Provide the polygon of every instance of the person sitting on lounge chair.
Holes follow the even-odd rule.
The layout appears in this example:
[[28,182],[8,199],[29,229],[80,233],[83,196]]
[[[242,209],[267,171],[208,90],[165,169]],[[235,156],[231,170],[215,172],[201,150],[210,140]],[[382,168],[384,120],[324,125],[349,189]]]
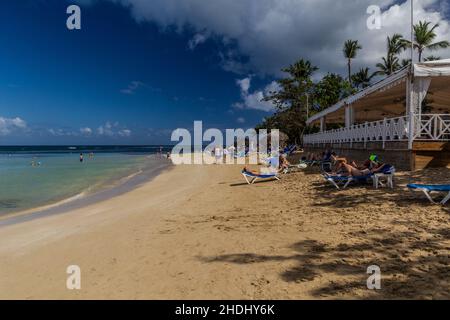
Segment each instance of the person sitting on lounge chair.
[[368,159],[364,161],[362,165],[356,165],[358,164],[354,161],[350,164],[353,166],[361,170],[368,169],[373,170],[371,169],[375,169],[381,166],[383,166],[383,163],[379,161],[379,159],[377,155],[372,154]]
[[378,166],[371,169],[366,168],[364,169],[359,169],[353,166],[343,162],[342,167],[346,172],[348,175],[353,176],[366,176],[371,175],[378,172],[380,172],[388,165],[383,164]]
[[339,156],[334,152],[333,151],[330,155],[330,162],[333,162],[335,165],[335,169],[333,170],[337,173],[342,172],[340,171],[345,170],[344,168],[344,164],[348,164],[350,163],[353,167],[357,168],[357,167],[354,161],[349,161],[347,158]]
[[284,171],[289,169],[291,165],[287,158],[286,154],[281,154],[279,158],[279,171],[277,172],[284,172]]

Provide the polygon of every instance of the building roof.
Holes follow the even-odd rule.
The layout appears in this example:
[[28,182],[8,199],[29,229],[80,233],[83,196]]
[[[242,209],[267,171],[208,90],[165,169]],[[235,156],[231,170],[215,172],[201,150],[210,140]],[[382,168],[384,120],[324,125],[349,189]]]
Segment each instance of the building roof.
[[[406,100],[406,83],[411,69],[409,65],[382,80],[359,92],[340,101],[334,105],[314,115],[307,120],[307,124],[311,124],[318,121],[323,117],[327,116],[327,122],[343,122],[344,116],[344,108],[348,105],[353,105],[358,111],[360,119],[355,120],[368,121],[379,120],[386,116],[394,117],[405,114]],[[445,60],[433,61],[414,64],[413,71],[415,77],[450,77],[450,58]],[[436,109],[450,108],[450,83],[449,79],[443,79],[439,81],[433,81],[428,94],[434,98],[431,102]]]

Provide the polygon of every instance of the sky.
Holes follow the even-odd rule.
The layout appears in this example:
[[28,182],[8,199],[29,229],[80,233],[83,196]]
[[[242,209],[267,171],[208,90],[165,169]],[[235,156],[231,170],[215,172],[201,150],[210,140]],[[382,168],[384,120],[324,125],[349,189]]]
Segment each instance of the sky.
[[[342,53],[343,43],[348,39],[359,40],[363,48],[354,62],[354,70],[367,66],[373,71],[386,50],[386,36],[398,33],[409,36],[409,2],[390,0],[93,0],[2,0],[0,15],[0,145],[73,144],[169,144],[171,132],[177,128],[192,128],[194,120],[202,120],[204,128],[252,128],[275,110],[272,103],[261,101],[270,91],[278,90],[276,80],[283,76],[281,69],[301,58],[310,59],[319,69],[316,80],[328,72],[346,73],[346,62]],[[414,18],[439,23],[438,40],[450,40],[449,1],[431,0],[416,0]],[[66,9],[73,3],[81,8],[81,30],[68,30]],[[380,29],[370,30],[367,26],[369,5],[379,5],[382,13]],[[449,49],[425,54],[450,58]]]

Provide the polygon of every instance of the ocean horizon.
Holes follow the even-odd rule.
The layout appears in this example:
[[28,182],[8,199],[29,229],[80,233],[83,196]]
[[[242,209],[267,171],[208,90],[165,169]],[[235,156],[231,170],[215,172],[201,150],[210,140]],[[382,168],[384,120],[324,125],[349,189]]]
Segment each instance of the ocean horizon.
[[5,153],[63,153],[86,152],[111,153],[122,153],[126,152],[137,153],[157,153],[162,146],[164,152],[169,152],[174,145],[161,144],[163,145],[0,145],[0,154]]

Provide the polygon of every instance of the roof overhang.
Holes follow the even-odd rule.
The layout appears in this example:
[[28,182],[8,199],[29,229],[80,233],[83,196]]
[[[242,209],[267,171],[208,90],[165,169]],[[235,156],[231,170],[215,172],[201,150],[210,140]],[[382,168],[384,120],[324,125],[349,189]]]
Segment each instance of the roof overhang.
[[[411,69],[409,66],[399,71],[367,88],[355,94],[340,101],[336,104],[314,115],[307,120],[307,124],[311,124],[319,121],[322,117],[326,117],[328,122],[343,122],[345,106],[351,105],[358,110],[356,121],[368,121],[377,120],[386,116],[394,117],[404,114],[406,105],[406,85]],[[433,61],[415,64],[413,66],[414,77],[430,77],[434,78],[428,92],[433,110],[450,109],[450,58],[445,60]]]

